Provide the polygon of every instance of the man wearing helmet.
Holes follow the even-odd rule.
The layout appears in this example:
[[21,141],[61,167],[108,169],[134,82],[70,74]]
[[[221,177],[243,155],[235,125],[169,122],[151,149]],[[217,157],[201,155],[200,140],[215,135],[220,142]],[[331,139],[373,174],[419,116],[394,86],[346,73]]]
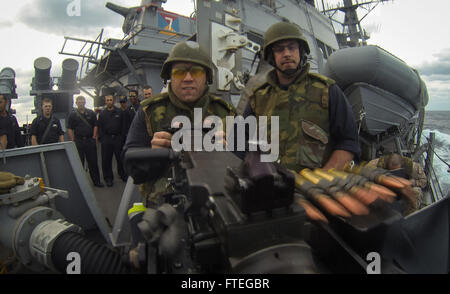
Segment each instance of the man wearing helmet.
[[[175,44],[162,68],[161,75],[164,81],[170,80],[167,92],[143,101],[141,107],[131,125],[123,152],[132,147],[171,148],[171,142],[172,134],[166,130],[171,127],[172,119],[178,115],[182,115],[189,118],[194,123],[194,108],[202,108],[202,120],[208,116],[213,115],[220,117],[225,125],[225,116],[235,116],[234,106],[219,98],[208,93],[208,84],[212,83],[212,64],[209,57],[196,42],[186,41]],[[161,205],[161,197],[158,197],[158,193],[165,193],[167,185],[164,178],[152,183],[141,184],[141,192],[147,199],[149,205]]]
[[359,157],[360,151],[357,131],[351,108],[345,96],[333,80],[321,75],[309,72],[309,65],[307,61],[307,55],[311,52],[309,46],[299,27],[294,23],[281,22],[273,25],[267,30],[264,40],[264,59],[275,68],[267,74],[266,82],[252,91],[244,116],[279,116],[280,163],[289,168],[298,171],[304,168],[341,168],[355,157]]

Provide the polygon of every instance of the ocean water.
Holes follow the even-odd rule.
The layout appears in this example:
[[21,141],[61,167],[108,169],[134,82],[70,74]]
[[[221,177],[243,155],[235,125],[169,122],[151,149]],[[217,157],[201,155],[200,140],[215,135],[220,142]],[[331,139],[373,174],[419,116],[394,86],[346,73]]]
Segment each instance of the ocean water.
[[[435,153],[446,162],[450,165],[450,111],[427,111],[425,116],[423,136],[429,137],[430,132],[435,132]],[[450,191],[450,170],[447,164],[443,163],[435,154],[434,159],[434,168],[440,181],[440,186],[446,196]],[[426,139],[422,136],[421,143],[425,143]]]

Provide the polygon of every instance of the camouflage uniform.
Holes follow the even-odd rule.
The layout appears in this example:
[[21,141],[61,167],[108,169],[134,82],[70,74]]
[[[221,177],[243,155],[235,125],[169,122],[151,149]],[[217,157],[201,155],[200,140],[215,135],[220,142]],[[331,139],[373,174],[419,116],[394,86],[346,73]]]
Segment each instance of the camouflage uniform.
[[[226,116],[236,116],[235,108],[227,102],[219,98],[208,93],[208,89],[206,86],[205,93],[194,102],[187,104],[178,99],[173,92],[170,84],[169,84],[167,93],[163,93],[157,96],[141,101],[141,108],[136,115],[131,125],[126,144],[124,148],[125,152],[129,147],[138,147],[149,146],[149,143],[156,132],[165,131],[171,126],[172,119],[177,116],[181,115],[189,118],[192,125],[194,122],[194,108],[202,108],[202,120],[211,115],[221,117],[224,130],[225,130]],[[202,49],[198,43],[190,41],[184,41],[175,45],[163,65],[161,72],[161,78],[166,82],[171,79],[171,69],[173,64],[179,62],[196,64],[202,66],[206,71],[206,83],[211,84],[213,80],[213,67],[209,55]],[[162,177],[155,181],[145,183],[140,186],[140,192],[147,200],[147,206],[158,206],[164,202],[162,195],[172,192],[172,187],[166,178],[170,177],[168,169]]]
[[[146,125],[149,136],[153,137],[154,133],[163,131],[170,126],[172,120],[175,116],[182,115],[188,117],[193,124],[194,118],[194,108],[202,108],[203,121],[207,116],[214,115],[221,118],[225,131],[226,116],[235,116],[236,112],[233,106],[222,99],[208,93],[208,88],[204,95],[195,102],[193,106],[189,106],[178,99],[173,93],[169,83],[168,93],[164,93],[142,102],[142,108],[145,114]],[[167,179],[170,176],[167,170],[165,176],[155,181],[145,183],[140,186],[141,195],[147,200],[147,206],[160,206],[163,202],[161,195],[173,192],[172,188]]]
[[412,184],[412,189],[416,192],[417,198],[417,208],[420,208],[426,206],[425,200],[423,197],[422,188],[425,188],[427,184],[427,178],[422,168],[419,163],[415,162],[413,162],[412,168],[412,172],[410,178],[410,180]]
[[[256,116],[279,116],[280,142],[279,155],[280,163],[290,169],[298,171],[304,168],[317,168],[323,166],[331,155],[330,140],[330,132],[328,106],[328,88],[335,82],[324,76],[309,72],[309,65],[306,65],[302,72],[286,91],[281,89],[277,82],[275,69],[267,74],[267,82],[255,90],[249,98],[250,105]],[[268,129],[268,138],[270,138],[270,119]]]
[[[320,168],[328,161],[333,149],[345,150],[359,156],[360,150],[356,128],[350,106],[342,92],[337,86],[333,80],[319,74],[309,72],[309,66],[306,62],[307,56],[310,52],[309,46],[299,27],[292,23],[280,22],[273,25],[266,31],[264,39],[264,60],[276,68],[268,73],[264,84],[250,91],[249,105],[243,115],[267,116],[269,124],[267,128],[268,132],[268,137],[270,141],[270,116],[279,116],[279,162],[287,168],[298,171],[304,168]],[[299,51],[300,61],[295,73],[284,72],[278,68],[271,48],[277,43],[286,40],[296,40],[299,44]],[[288,85],[280,86],[278,80],[277,71],[289,76],[297,75],[294,81]]]

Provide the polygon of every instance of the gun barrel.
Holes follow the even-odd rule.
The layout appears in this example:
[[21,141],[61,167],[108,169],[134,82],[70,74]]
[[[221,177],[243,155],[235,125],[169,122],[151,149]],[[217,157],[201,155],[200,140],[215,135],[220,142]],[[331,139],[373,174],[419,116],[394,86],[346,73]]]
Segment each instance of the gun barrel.
[[109,9],[123,16],[124,17],[126,17],[129,11],[129,8],[124,7],[114,4],[110,2],[107,2],[105,6]]

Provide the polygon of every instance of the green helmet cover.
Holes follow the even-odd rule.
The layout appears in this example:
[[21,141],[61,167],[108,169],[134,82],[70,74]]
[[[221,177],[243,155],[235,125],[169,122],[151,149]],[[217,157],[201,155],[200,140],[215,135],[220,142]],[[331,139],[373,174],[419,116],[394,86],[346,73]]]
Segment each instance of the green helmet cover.
[[284,22],[276,23],[269,27],[264,36],[264,44],[263,48],[264,54],[264,60],[268,61],[268,57],[270,50],[271,45],[279,41],[285,40],[292,39],[298,40],[300,44],[299,45],[305,49],[307,54],[311,52],[308,43],[306,39],[303,35],[299,26],[293,23]]
[[198,64],[206,68],[207,74],[207,81],[210,85],[212,82],[212,64],[210,58],[197,42],[189,41],[183,41],[175,45],[170,52],[168,57],[164,63],[161,72],[161,78],[166,81],[171,79],[171,67],[173,63],[178,62],[188,62]]

